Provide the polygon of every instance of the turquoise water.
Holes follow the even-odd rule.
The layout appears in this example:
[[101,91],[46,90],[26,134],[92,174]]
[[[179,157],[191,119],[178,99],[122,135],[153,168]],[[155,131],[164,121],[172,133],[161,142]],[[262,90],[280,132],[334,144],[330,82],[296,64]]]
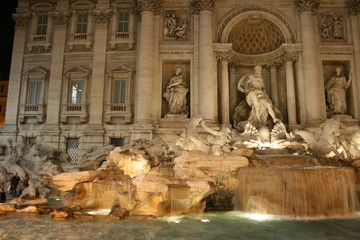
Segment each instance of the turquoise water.
[[284,220],[272,220],[258,221],[247,218],[234,212],[229,213],[207,214],[185,216],[178,218],[165,218],[150,220],[128,220],[90,219],[53,220],[48,216],[38,216],[14,214],[0,217],[0,240],[12,240],[10,239],[38,240],[47,239],[52,240],[88,239],[101,240],[109,239],[124,240],[132,239],[157,240],[185,240],[189,239],[194,240],[202,239],[211,240],[211,239],[222,240],[236,239],[243,240],[260,240],[264,239],[269,240],[295,240],[299,239],[334,240],[360,240],[360,218],[339,220],[304,221]]

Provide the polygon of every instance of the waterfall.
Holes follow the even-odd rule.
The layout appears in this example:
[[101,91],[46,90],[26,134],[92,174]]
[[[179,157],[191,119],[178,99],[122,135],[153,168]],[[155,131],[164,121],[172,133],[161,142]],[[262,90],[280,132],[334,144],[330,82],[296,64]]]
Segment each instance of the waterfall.
[[275,168],[244,168],[239,170],[238,175],[238,186],[235,193],[234,202],[235,210],[261,214],[270,214],[297,217],[340,217],[349,216],[355,212],[358,206],[358,200],[355,189],[356,175],[352,168],[339,167],[279,167]]

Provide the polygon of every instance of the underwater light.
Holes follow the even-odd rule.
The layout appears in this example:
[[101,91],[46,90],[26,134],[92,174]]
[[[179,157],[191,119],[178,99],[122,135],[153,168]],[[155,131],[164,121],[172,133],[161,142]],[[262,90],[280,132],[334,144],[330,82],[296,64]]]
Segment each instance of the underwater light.
[[264,221],[271,220],[275,219],[275,217],[271,215],[266,214],[262,214],[256,213],[254,214],[248,213],[244,214],[242,216],[249,219],[256,221]]
[[200,219],[202,220],[200,221],[205,223],[206,222],[210,222],[210,220],[208,219]]

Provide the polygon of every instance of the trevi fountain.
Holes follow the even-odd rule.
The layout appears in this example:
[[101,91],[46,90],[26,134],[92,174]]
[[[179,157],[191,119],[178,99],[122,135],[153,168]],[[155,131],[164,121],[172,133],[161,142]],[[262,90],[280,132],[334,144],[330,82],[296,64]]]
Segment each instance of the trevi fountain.
[[[253,74],[243,76],[238,83],[238,90],[247,94],[244,102],[239,104],[236,114],[238,118],[236,129],[225,126],[217,129],[208,127],[201,116],[194,116],[175,143],[165,144],[159,137],[152,140],[137,139],[132,145],[120,147],[109,145],[90,149],[77,165],[71,165],[66,159],[66,154],[56,149],[29,142],[24,138],[20,144],[14,144],[10,139],[3,144],[5,151],[1,165],[1,181],[5,189],[9,189],[10,173],[18,173],[20,178],[27,181],[28,186],[22,190],[20,196],[0,205],[1,218],[11,222],[0,230],[3,239],[15,239],[12,227],[21,235],[33,234],[32,239],[72,239],[81,236],[90,239],[211,239],[216,236],[226,239],[248,236],[255,230],[259,239],[286,239],[286,235],[300,227],[307,231],[311,223],[322,231],[322,227],[335,225],[342,230],[342,223],[352,229],[359,221],[358,208],[360,156],[360,128],[356,126],[343,126],[336,116],[323,122],[319,128],[310,130],[298,129],[288,132],[279,111],[273,104],[265,91],[260,66],[255,66]],[[185,86],[178,86],[181,90],[170,91],[173,108],[182,111],[187,91],[183,90]],[[334,103],[334,109],[341,109],[341,95]],[[339,237],[335,239],[355,239],[359,232],[349,233],[350,238]],[[276,233],[275,227],[282,228],[285,233]],[[309,236],[317,237],[315,230],[310,230]],[[74,238],[66,238],[67,234],[76,234]],[[260,221],[262,225],[255,225],[254,221]],[[40,233],[48,227],[50,232]],[[304,239],[298,236],[293,239]]]

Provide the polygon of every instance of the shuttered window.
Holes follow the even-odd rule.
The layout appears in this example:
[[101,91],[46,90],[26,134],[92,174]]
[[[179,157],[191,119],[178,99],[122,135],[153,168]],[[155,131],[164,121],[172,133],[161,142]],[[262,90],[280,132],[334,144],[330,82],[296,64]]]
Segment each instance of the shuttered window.
[[114,80],[114,99],[114,103],[126,103],[126,80]]
[[41,102],[41,95],[42,85],[42,81],[30,81],[29,84],[29,91],[28,104],[40,104]]

